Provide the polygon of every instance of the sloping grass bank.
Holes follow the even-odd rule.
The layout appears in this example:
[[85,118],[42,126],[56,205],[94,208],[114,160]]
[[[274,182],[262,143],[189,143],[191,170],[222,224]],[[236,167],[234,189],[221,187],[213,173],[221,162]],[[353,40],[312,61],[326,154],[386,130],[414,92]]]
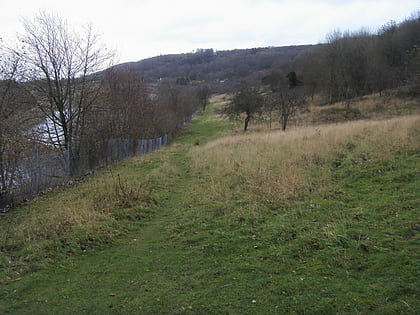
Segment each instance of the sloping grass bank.
[[2,247],[4,278],[0,294],[0,313],[79,314],[301,314],[346,313],[415,314],[419,309],[418,297],[419,277],[418,261],[419,157],[419,117],[406,117],[385,121],[367,121],[299,129],[284,133],[274,132],[240,135],[228,135],[230,124],[211,115],[210,111],[189,125],[171,146],[147,156],[124,161],[104,170],[87,181],[29,204],[1,223],[3,229],[9,229],[6,245]]

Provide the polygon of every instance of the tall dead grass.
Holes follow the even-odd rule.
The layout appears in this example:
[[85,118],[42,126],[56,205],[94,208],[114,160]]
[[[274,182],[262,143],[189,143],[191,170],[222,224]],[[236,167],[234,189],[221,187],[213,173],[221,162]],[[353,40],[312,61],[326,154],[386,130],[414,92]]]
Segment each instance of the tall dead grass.
[[65,195],[58,192],[45,200],[41,199],[34,201],[18,210],[21,214],[14,217],[15,222],[10,222],[10,227],[8,233],[17,241],[49,240],[60,236],[72,231],[82,228],[88,233],[94,231],[101,226],[103,222],[111,220],[112,216],[112,209],[123,206],[127,206],[128,198],[135,199],[133,195],[135,189],[126,183],[122,184],[115,178],[110,176],[101,180],[90,181],[69,189]]
[[264,200],[268,203],[281,203],[286,200],[296,199],[311,191],[318,189],[329,181],[332,162],[343,151],[352,151],[351,154],[367,157],[380,161],[392,159],[393,153],[404,147],[419,145],[420,115],[377,121],[357,121],[334,125],[326,125],[296,128],[286,132],[269,132],[228,136],[194,149],[191,154],[192,164],[195,171],[207,179],[210,184],[210,190],[208,194],[217,199],[235,199],[239,195],[250,204],[257,199]]
[[[332,104],[318,105],[323,102],[321,95],[316,95],[314,101],[310,101],[307,110],[298,113],[289,120],[288,128],[300,126],[317,125],[324,122],[325,123],[342,122],[350,120],[362,119],[373,119],[377,120],[384,119],[390,119],[397,116],[417,115],[420,114],[420,103],[418,98],[403,97],[399,97],[391,95],[379,95],[378,93],[355,98],[349,103],[352,110],[358,111],[361,115],[351,115],[351,109],[349,114],[344,111],[349,102],[343,101]],[[252,127],[252,131],[260,131],[267,128],[270,125],[267,113],[259,120],[255,121]],[[272,113],[271,126],[272,129],[279,129],[279,120],[278,113]]]
[[155,205],[151,187],[155,179],[160,177],[162,172],[167,172],[167,163],[163,163],[160,167],[149,171],[147,176],[141,177],[133,171],[138,163],[147,164],[150,157],[142,157],[137,160],[133,159],[124,162],[134,167],[120,167],[115,171],[108,170],[70,188],[66,188],[65,192],[56,191],[43,198],[39,198],[18,209],[11,215],[4,217],[0,223],[0,251],[7,250],[8,247],[21,248],[33,241],[53,240],[80,230],[84,236],[95,235],[99,231],[106,234],[119,233],[110,227],[116,219],[115,212],[127,209],[135,208],[140,217],[142,212],[149,213]]

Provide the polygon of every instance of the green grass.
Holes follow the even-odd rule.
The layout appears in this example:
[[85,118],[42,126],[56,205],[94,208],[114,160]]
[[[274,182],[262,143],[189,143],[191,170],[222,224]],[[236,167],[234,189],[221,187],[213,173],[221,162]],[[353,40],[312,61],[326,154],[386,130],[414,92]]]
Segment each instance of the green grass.
[[[277,203],[267,202],[263,193],[245,190],[238,184],[233,185],[223,194],[212,194],[218,183],[211,182],[210,166],[197,169],[191,165],[195,150],[228,133],[232,126],[229,122],[212,118],[212,107],[206,114],[198,117],[183,129],[171,145],[148,156],[126,160],[100,171],[86,182],[54,192],[10,213],[0,224],[8,239],[1,239],[3,273],[0,295],[0,313],[7,314],[308,314],[416,314],[419,310],[418,219],[419,149],[401,146],[385,159],[365,158],[362,137],[354,137],[333,159],[322,161],[322,168],[328,169],[329,178],[319,188]],[[73,211],[75,207],[86,209],[87,216],[97,215],[87,224],[63,225],[50,234],[43,230],[18,233],[29,211],[40,222],[49,214],[46,209],[66,206]]]

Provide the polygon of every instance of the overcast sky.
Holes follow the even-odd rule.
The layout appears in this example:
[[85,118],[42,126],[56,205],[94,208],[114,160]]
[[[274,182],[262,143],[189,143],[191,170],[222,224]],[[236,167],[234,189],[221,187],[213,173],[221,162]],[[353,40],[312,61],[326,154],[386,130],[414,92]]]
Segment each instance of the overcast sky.
[[0,37],[11,38],[17,33],[22,31],[21,18],[32,18],[41,10],[56,14],[68,20],[70,24],[80,25],[90,23],[100,32],[106,45],[118,51],[119,62],[134,61],[162,54],[190,52],[198,48],[211,48],[218,50],[241,48],[311,44],[323,42],[327,34],[335,29],[346,30],[357,30],[364,26],[374,30],[391,20],[400,21],[420,9],[420,0],[322,0],[318,1],[302,0],[138,0],[14,0],[10,1],[0,0]]

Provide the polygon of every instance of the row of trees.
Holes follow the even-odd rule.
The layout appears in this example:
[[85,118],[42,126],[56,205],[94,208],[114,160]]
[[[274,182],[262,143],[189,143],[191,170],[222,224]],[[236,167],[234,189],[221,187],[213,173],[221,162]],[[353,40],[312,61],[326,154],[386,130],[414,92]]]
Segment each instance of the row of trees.
[[20,171],[17,166],[17,161],[23,157],[33,154],[35,146],[43,151],[58,151],[63,153],[63,162],[71,177],[80,173],[81,160],[88,155],[93,156],[103,140],[119,138],[126,139],[137,139],[152,138],[174,130],[177,124],[191,116],[199,105],[198,92],[194,87],[177,85],[171,81],[165,80],[152,84],[146,84],[141,76],[133,69],[121,67],[113,67],[115,53],[104,46],[99,35],[88,25],[77,31],[58,16],[41,13],[32,20],[23,20],[24,33],[18,36],[18,44],[1,42],[0,53],[0,197],[4,196],[14,183],[13,174]]
[[1,42],[0,76],[0,100],[0,177],[1,181],[0,198],[4,199],[12,187],[17,184],[17,176],[22,177],[29,176],[19,163],[22,158],[35,154],[35,147],[37,152],[57,151],[62,152],[63,169],[68,170],[69,175],[75,175],[78,170],[78,163],[84,140],[88,138],[87,118],[94,108],[103,87],[98,70],[110,65],[113,55],[100,42],[100,38],[93,30],[91,26],[86,26],[79,32],[68,26],[64,20],[56,16],[41,13],[32,20],[23,20],[24,33],[19,35],[16,44]]

